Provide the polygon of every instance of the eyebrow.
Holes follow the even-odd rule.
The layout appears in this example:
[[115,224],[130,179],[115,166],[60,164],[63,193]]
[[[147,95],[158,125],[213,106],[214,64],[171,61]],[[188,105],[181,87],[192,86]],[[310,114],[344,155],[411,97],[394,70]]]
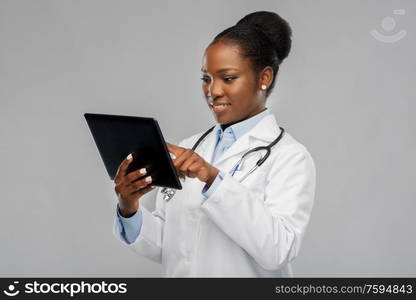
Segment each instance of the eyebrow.
[[[224,68],[219,70],[218,69],[217,73],[223,73],[227,71],[233,70],[238,71],[238,69],[234,68]],[[206,73],[207,73],[207,69],[206,71],[205,69],[201,68],[201,72]]]

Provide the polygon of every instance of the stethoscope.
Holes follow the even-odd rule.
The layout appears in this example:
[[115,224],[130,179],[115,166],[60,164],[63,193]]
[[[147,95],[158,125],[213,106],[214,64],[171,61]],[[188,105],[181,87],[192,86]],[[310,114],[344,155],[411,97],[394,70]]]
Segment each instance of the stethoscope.
[[[239,161],[234,165],[230,172],[232,176],[233,176],[237,169],[242,164],[244,159],[250,154],[259,151],[265,150],[266,154],[260,158],[252,168],[243,177],[238,180],[241,182],[245,179],[266,161],[269,156],[271,152],[271,148],[279,142],[283,136],[285,130],[281,127],[279,127],[281,131],[278,137],[267,146],[259,146],[252,149],[243,154]],[[165,201],[169,201],[175,194],[177,190],[170,188],[163,188],[160,192],[164,195],[163,198]],[[192,148],[193,152],[199,146],[206,137],[215,127],[215,126],[207,130],[195,143]]]

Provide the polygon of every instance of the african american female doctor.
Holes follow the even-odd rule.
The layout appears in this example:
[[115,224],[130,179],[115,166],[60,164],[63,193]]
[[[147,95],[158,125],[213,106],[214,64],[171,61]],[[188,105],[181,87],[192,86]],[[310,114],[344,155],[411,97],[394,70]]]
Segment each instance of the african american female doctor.
[[[289,53],[291,44],[291,30],[287,22],[275,13],[262,11],[248,14],[235,25],[219,33],[205,50],[202,66],[202,85],[208,108],[212,111],[217,123],[211,131],[196,134],[184,140],[177,146],[167,143],[168,149],[174,156],[174,165],[181,177],[185,179],[180,190],[168,202],[162,189],[157,189],[155,209],[151,211],[139,204],[141,197],[155,188],[151,184],[151,175],[143,168],[127,174],[126,169],[132,159],[131,154],[121,163],[114,181],[118,200],[114,228],[114,234],[126,245],[145,257],[162,264],[164,276],[173,277],[292,277],[291,263],[298,254],[305,231],[310,218],[315,192],[315,165],[307,149],[279,126],[274,116],[266,107],[266,101],[275,84],[279,66]],[[255,151],[247,152],[257,147],[261,147]]]

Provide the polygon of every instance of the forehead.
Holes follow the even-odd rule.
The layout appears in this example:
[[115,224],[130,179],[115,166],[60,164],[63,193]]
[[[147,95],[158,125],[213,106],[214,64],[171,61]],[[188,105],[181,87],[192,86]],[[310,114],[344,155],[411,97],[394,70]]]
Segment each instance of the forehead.
[[250,60],[240,55],[240,49],[237,45],[222,43],[224,42],[218,42],[208,47],[204,54],[201,71],[203,72],[216,73],[222,72],[226,69],[235,69],[241,71],[245,71],[250,69]]

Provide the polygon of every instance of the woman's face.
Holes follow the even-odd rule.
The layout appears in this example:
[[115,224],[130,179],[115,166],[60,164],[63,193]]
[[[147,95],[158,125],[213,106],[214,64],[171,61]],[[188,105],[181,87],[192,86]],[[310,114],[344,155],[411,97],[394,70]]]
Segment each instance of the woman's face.
[[265,97],[260,90],[260,84],[256,78],[250,60],[241,56],[239,51],[239,47],[234,45],[224,43],[220,41],[208,47],[205,52],[203,59],[202,73],[203,87],[203,91],[209,107],[213,113],[218,123],[223,124],[235,123],[251,117],[264,110],[265,104]]

